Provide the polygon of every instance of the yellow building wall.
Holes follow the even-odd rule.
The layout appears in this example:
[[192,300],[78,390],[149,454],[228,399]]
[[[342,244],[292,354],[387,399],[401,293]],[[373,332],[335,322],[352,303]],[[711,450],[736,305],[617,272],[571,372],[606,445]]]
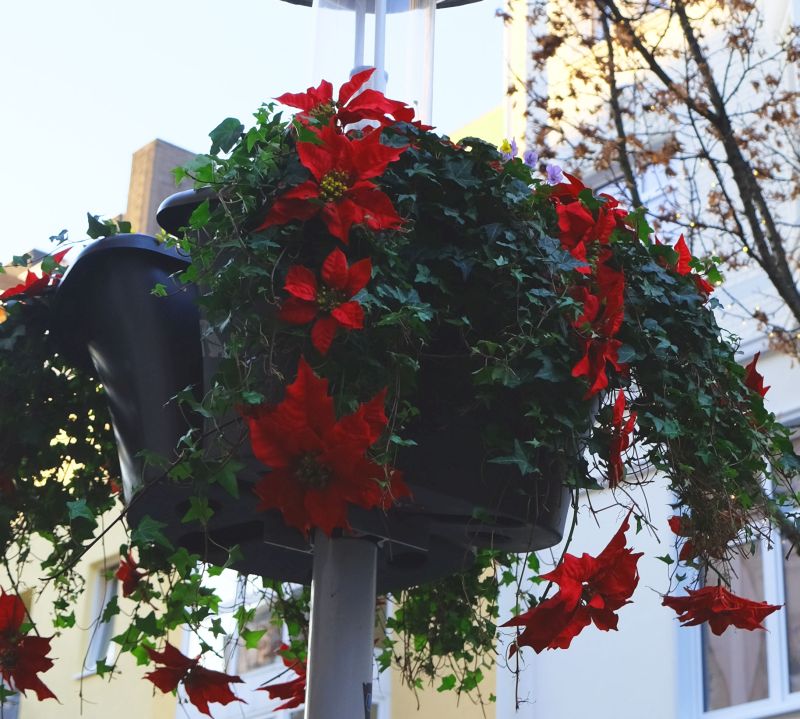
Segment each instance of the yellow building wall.
[[[54,659],[54,666],[39,677],[55,694],[60,702],[50,699],[39,702],[32,691],[20,700],[19,719],[139,719],[173,719],[176,715],[176,697],[171,694],[163,694],[143,677],[149,667],[137,666],[134,658],[129,653],[120,657],[113,678],[108,674],[103,678],[93,674],[82,677],[82,670],[91,635],[91,628],[95,620],[95,597],[100,574],[97,570],[104,566],[111,568],[116,564],[118,546],[124,541],[123,532],[111,530],[105,539],[90,550],[80,563],[78,570],[88,583],[75,609],[76,626],[61,631],[61,635],[53,638],[49,656]],[[31,565],[23,579],[23,588],[32,590],[33,603],[29,611],[43,637],[53,633],[50,611],[56,593],[48,586],[41,595],[35,594],[42,586],[40,568]],[[133,603],[119,596],[120,614],[114,628],[117,635],[124,627],[125,614],[130,611]],[[172,639],[180,647],[180,635]]]
[[[391,719],[494,719],[495,715],[494,704],[479,705],[464,697],[459,698],[454,691],[437,692],[434,687],[428,687],[416,694],[402,683],[399,672],[392,672],[391,683]],[[486,696],[495,691],[495,670],[484,680],[481,687]]]

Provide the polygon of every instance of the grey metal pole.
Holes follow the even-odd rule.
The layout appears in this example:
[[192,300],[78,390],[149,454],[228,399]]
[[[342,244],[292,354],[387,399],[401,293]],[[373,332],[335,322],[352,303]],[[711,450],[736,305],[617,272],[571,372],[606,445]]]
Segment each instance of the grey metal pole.
[[314,540],[310,630],[307,669],[305,719],[370,719],[372,692],[377,547],[372,541],[350,538],[329,538],[321,530],[316,530]]

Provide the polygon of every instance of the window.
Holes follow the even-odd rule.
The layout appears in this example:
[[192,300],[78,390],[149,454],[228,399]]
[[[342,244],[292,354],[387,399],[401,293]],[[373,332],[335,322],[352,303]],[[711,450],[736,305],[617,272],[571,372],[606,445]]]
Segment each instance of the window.
[[111,642],[114,632],[114,616],[108,616],[106,610],[116,605],[118,592],[118,581],[114,573],[114,569],[110,570],[104,565],[95,569],[93,575],[94,591],[90,617],[91,629],[89,643],[84,660],[83,675],[95,673],[99,661],[109,665],[114,661],[114,646]]
[[731,627],[721,636],[714,636],[706,626],[680,630],[679,641],[681,684],[680,698],[682,719],[761,719],[800,710],[800,558],[795,553],[787,556],[790,546],[788,541],[774,542],[770,550],[763,539],[754,556],[734,560],[733,568],[737,576],[732,581],[732,592],[751,599],[785,605],[782,610],[767,617],[764,623],[767,631],[746,631]]
[[232,660],[228,662],[230,672],[237,675],[243,675],[263,667],[267,666],[280,659],[279,650],[283,640],[281,627],[272,622],[269,607],[262,605],[257,609],[253,619],[247,624],[247,629],[251,631],[264,631],[255,648],[248,649],[240,638],[236,643],[232,653]]
[[18,693],[6,698],[0,705],[0,719],[17,719],[19,712],[19,703],[20,695]]

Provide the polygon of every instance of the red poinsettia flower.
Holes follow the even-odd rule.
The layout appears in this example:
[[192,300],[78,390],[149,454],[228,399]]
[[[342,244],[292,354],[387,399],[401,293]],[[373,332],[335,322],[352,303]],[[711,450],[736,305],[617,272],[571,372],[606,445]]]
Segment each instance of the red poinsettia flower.
[[583,399],[585,400],[608,386],[607,365],[609,361],[619,372],[628,366],[618,361],[618,351],[622,343],[614,338],[621,327],[624,317],[624,273],[611,266],[612,252],[609,247],[604,247],[599,254],[592,276],[583,281],[592,284],[593,288],[589,290],[589,284],[581,284],[572,291],[572,296],[583,304],[583,311],[572,324],[582,335],[583,355],[572,369],[572,377],[586,377],[590,385]]
[[298,220],[304,221],[320,214],[332,235],[347,244],[350,227],[354,224],[363,224],[375,231],[400,228],[402,222],[389,197],[370,180],[384,173],[389,163],[398,159],[406,147],[394,148],[381,144],[379,132],[371,132],[361,139],[351,139],[328,126],[318,131],[321,144],[298,142],[297,151],[302,164],[311,172],[313,178],[283,194],[273,204],[266,218],[257,230]]
[[[691,518],[685,514],[678,516],[673,516],[668,519],[668,523],[671,530],[679,537],[687,537],[691,536]],[[679,553],[679,561],[691,561],[696,555],[695,549],[692,541],[688,540],[683,543]]]
[[203,713],[211,717],[208,704],[214,702],[225,705],[235,701],[245,702],[234,695],[229,685],[233,683],[244,683],[240,677],[204,668],[199,665],[200,656],[191,660],[169,643],[166,643],[163,653],[147,647],[147,652],[151,660],[162,665],[144,676],[164,693],[175,691],[182,682],[189,701]]
[[629,601],[638,583],[639,578],[636,564],[643,553],[635,553],[626,546],[625,532],[629,529],[629,514],[607,546],[596,558],[584,553],[580,558],[567,553],[559,567],[541,577],[560,586],[558,593],[501,626],[523,626],[524,628],[511,652],[522,646],[531,646],[538,654],[545,649],[568,648],[573,638],[592,622],[602,631],[617,630],[618,618],[616,612]]
[[598,339],[584,338],[583,343],[583,355],[573,368],[571,373],[574,378],[586,376],[590,386],[583,398],[587,399],[604,389],[608,386],[607,366],[608,362],[619,372],[627,366],[618,361],[618,352],[622,344],[618,339]]
[[757,393],[763,398],[771,386],[764,386],[764,377],[760,374],[756,368],[757,362],[760,357],[760,351],[754,355],[751,362],[745,367],[746,373],[744,382],[746,387]]
[[336,248],[323,262],[321,274],[324,286],[320,288],[313,272],[305,267],[296,265],[289,268],[284,288],[291,296],[281,305],[279,317],[290,324],[305,324],[316,319],[311,331],[312,344],[322,355],[326,354],[339,328],[354,330],[363,329],[364,313],[360,304],[350,299],[364,288],[371,277],[372,265],[369,258],[358,261],[349,267],[344,253]]
[[[41,277],[28,270],[25,280],[21,283],[5,290],[0,296],[0,300],[10,299],[19,295],[24,295],[28,297],[33,297],[42,294],[52,282],[57,282],[61,274],[53,274],[43,273]],[[54,261],[58,266],[71,248],[66,249],[52,256]]]
[[25,607],[20,597],[0,590],[0,676],[4,682],[15,690],[25,694],[27,689],[33,690],[40,701],[49,698],[56,698],[52,691],[47,687],[37,675],[47,671],[53,666],[54,661],[46,656],[50,650],[50,638],[21,635],[21,629],[26,617]]
[[689,263],[693,258],[683,235],[681,234],[678,241],[672,248],[678,255],[678,259],[674,269],[679,274],[683,276],[690,273],[698,291],[706,297],[714,291],[714,287],[700,275],[692,272]]
[[297,674],[295,678],[285,682],[263,685],[257,689],[268,692],[269,698],[287,700],[282,704],[274,709],[278,710],[295,708],[304,704],[306,688],[306,664],[301,660],[289,657],[286,652],[289,648],[286,644],[282,644],[279,650],[285,666]]
[[736,596],[721,586],[708,586],[698,590],[687,590],[688,596],[684,597],[663,596],[662,605],[675,609],[682,626],[695,626],[707,621],[714,635],[720,635],[730,626],[749,630],[764,629],[762,622],[769,614],[781,608],[779,605],[771,605],[765,602],[757,602]]
[[119,566],[115,574],[116,578],[121,580],[123,596],[128,598],[138,587],[146,575],[140,571],[133,557],[132,553],[129,550],[126,556],[121,557]]
[[337,420],[326,380],[317,377],[301,357],[296,380],[287,387],[284,400],[276,406],[261,406],[251,411],[246,418],[249,426],[251,445],[255,456],[272,470],[259,481],[254,490],[260,501],[258,509],[280,508],[286,523],[308,534],[313,527],[318,527],[329,535],[337,528],[348,528],[347,509],[350,503],[367,509],[390,506],[395,498],[410,494],[399,472],[391,468],[378,465],[366,457],[366,452],[379,438],[388,423],[384,412],[385,390],[351,414]]
[[[579,200],[563,204],[556,204],[557,209],[561,245],[571,251],[577,247],[584,247],[593,243],[607,244],[613,231],[617,226],[618,220],[626,214],[623,210],[619,209],[617,200],[608,196],[603,196],[604,203],[596,210],[597,217]],[[581,251],[585,254],[585,248]]]
[[609,486],[615,488],[625,476],[622,454],[630,445],[630,436],[633,430],[637,416],[637,412],[630,412],[627,420],[624,420],[624,413],[626,405],[625,392],[619,390],[613,409],[611,438],[609,456],[609,470],[608,474]]
[[414,116],[414,111],[402,102],[386,98],[381,92],[371,89],[359,91],[375,72],[375,68],[369,68],[353,75],[350,80],[341,86],[335,102],[333,98],[333,88],[330,82],[323,80],[318,87],[309,87],[305,93],[286,93],[276,98],[278,102],[300,110],[299,116],[300,120],[313,121],[326,126],[334,119],[342,126],[366,120],[386,125],[396,121],[411,122]]

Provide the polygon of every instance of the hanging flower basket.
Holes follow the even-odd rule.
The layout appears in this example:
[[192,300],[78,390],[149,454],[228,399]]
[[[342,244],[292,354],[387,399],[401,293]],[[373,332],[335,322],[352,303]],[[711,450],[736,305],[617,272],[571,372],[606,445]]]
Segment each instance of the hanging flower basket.
[[[288,120],[270,104],[260,108],[250,129],[230,117],[211,133],[212,150],[177,172],[196,181],[197,193],[169,199],[159,214],[171,237],[164,244],[95,221],[94,235],[107,235],[76,260],[51,303],[60,265],[5,294],[0,350],[8,388],[20,352],[47,382],[71,383],[64,409],[23,392],[16,405],[46,410],[40,429],[53,435],[73,421],[93,438],[37,459],[32,439],[3,455],[0,489],[8,499],[3,540],[25,547],[29,534],[46,526],[57,544],[48,571],[66,578],[96,531],[97,516],[111,507],[115,469],[95,378],[104,384],[117,440],[130,534],[119,570],[125,593],[147,607],[157,598],[168,610],[120,640],[125,648],[176,670],[166,684],[159,668],[149,676],[162,689],[193,682],[197,665],[161,642],[168,631],[184,622],[200,624],[213,610],[213,594],[198,590],[201,560],[263,575],[275,611],[292,627],[292,658],[301,657],[306,595],[287,592],[280,581],[308,581],[312,533],[373,538],[380,545],[378,583],[400,602],[381,661],[400,660],[412,682],[446,662],[457,690],[474,689],[480,677],[473,661],[494,646],[499,587],[539,578],[544,591],[523,595],[526,609],[508,623],[520,627],[517,646],[565,649],[586,626],[614,630],[639,581],[633,527],[670,535],[682,570],[663,591],[683,622],[756,628],[774,607],[734,597],[720,586],[675,593],[680,583],[705,571],[727,577],[727,561],[772,523],[796,541],[794,494],[766,495],[765,482],[783,489],[800,466],[786,431],[763,406],[764,386],[755,361],[743,369],[714,319],[714,287],[721,279],[712,261],[693,258],[684,240],[657,239],[642,208],[632,212],[552,165],[541,169],[536,157],[468,138],[456,144],[414,121],[410,108],[367,89],[343,110],[326,84],[277,99],[299,111]],[[627,518],[601,553],[564,556],[552,572],[541,573],[533,551],[560,542],[568,509],[582,491],[605,489]],[[671,529],[650,524],[645,491],[657,472],[676,497]],[[67,485],[44,484],[40,508],[21,524],[49,467],[76,455],[81,465]],[[198,706],[234,700],[226,681],[216,676],[211,696],[194,688]],[[352,98],[368,79],[369,71],[356,75],[338,96]]]

